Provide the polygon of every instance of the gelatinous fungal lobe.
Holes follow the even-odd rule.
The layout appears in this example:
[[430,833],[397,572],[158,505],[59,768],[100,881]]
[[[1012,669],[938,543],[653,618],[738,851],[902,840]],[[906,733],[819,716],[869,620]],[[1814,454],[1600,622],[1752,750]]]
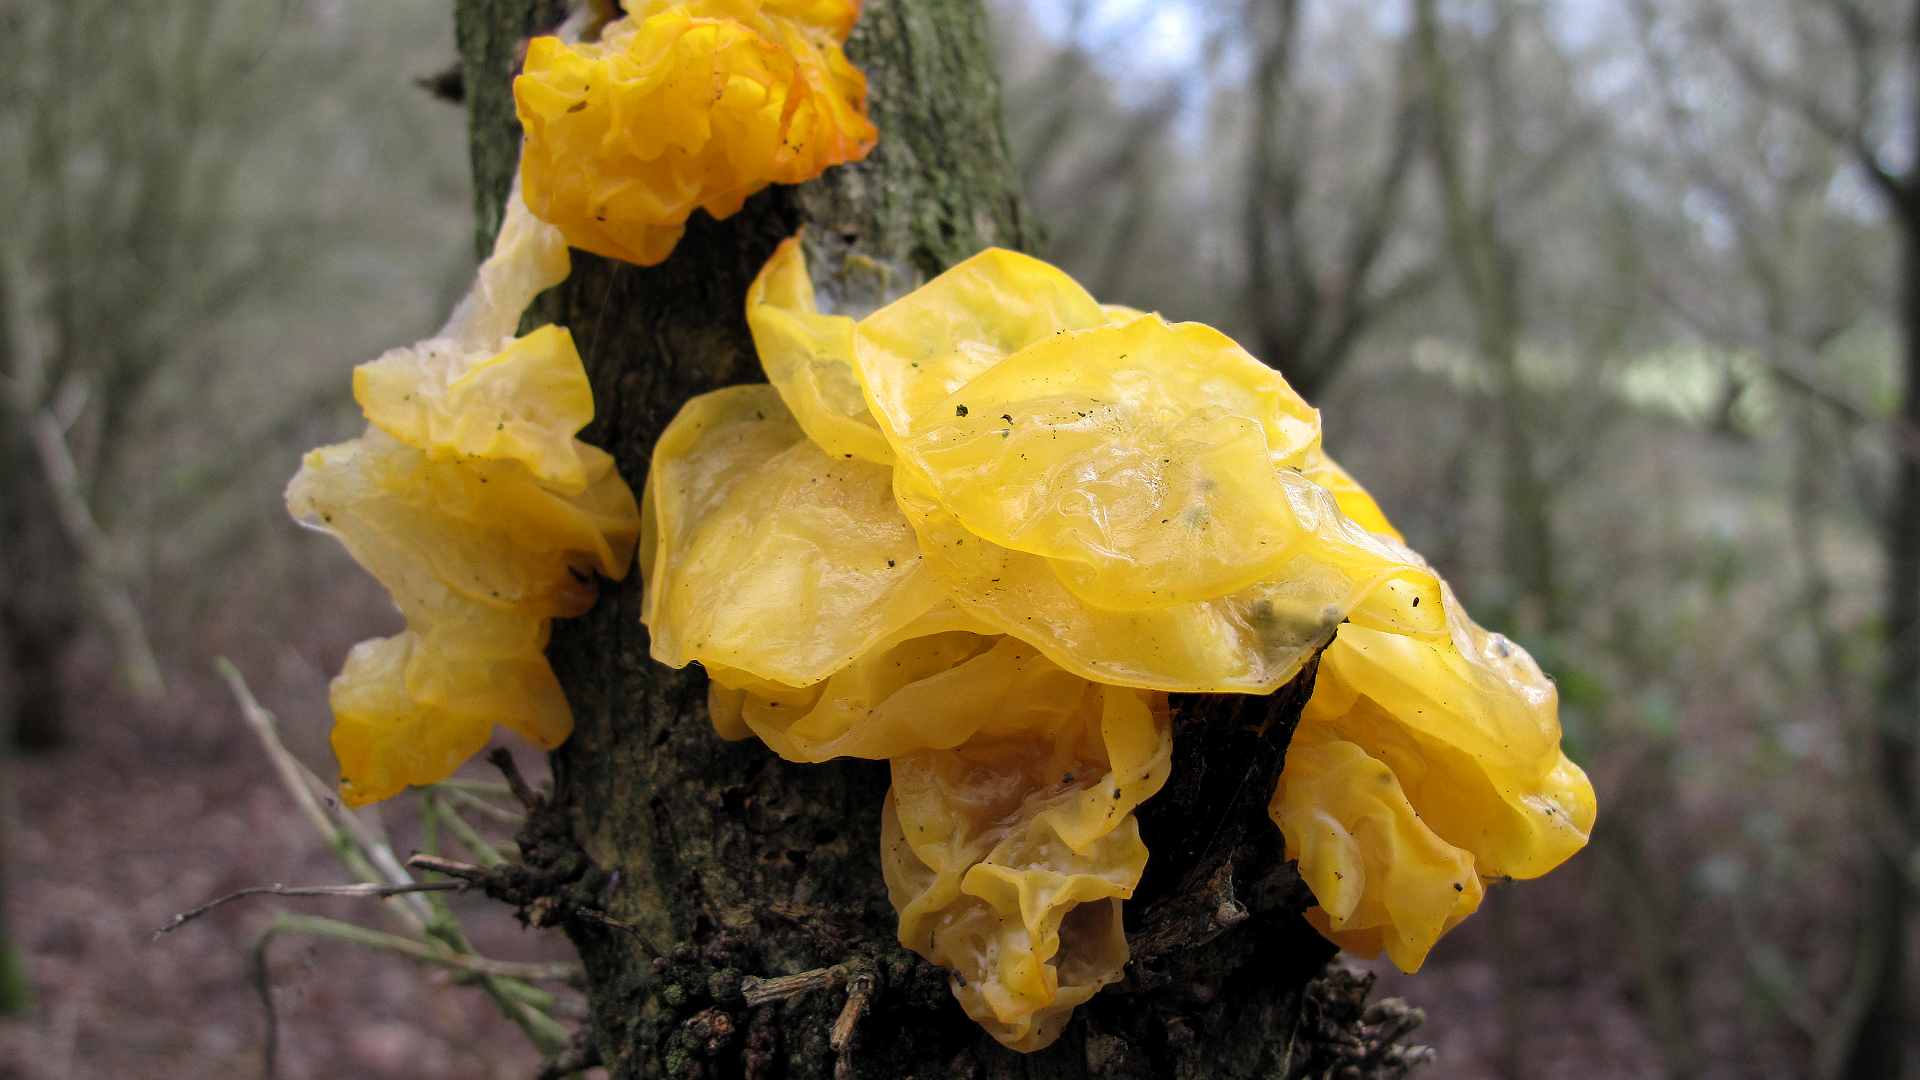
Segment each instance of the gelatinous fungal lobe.
[[690,3],[644,0],[627,4],[628,16],[607,25],[597,43],[567,44],[554,37],[535,38],[514,88],[517,112],[527,136],[520,173],[533,212],[558,226],[572,246],[646,266],[668,256],[695,207],[722,219],[739,210],[745,199],[770,183],[799,184],[833,165],[861,159],[875,143],[876,133],[865,112],[865,80],[840,51],[859,13],[858,0],[694,0]]
[[647,488],[650,524],[641,559],[647,587],[643,608],[655,658],[677,667],[693,661],[733,668],[794,688],[818,683],[912,623],[944,598],[920,562],[912,531],[893,503],[889,470],[864,460],[831,457],[807,438],[773,387],[755,385],[729,388],[696,398],[684,407],[656,445]]
[[647,525],[641,558],[655,657],[678,667],[697,658],[711,673],[710,710],[717,728],[731,738],[755,734],[790,761],[824,761],[841,755],[892,759],[897,783],[889,814],[930,846],[893,845],[883,855],[906,943],[955,970],[954,993],[997,1038],[1028,1050],[1051,1040],[1076,1004],[1119,975],[1128,955],[1115,907],[1137,884],[1146,858],[1131,811],[1164,781],[1171,748],[1163,694],[1096,684],[1060,668],[1024,640],[995,633],[948,601],[921,564],[913,532],[892,500],[888,469],[863,460],[830,457],[804,435],[773,387],[748,386],[719,391],[689,401],[658,443],[645,499]]
[[1079,1003],[1120,974],[1128,955],[1117,915],[1145,865],[1132,810],[1164,782],[1170,753],[1166,691],[1273,691],[1321,649],[1326,652],[1271,812],[1320,903],[1309,917],[1336,943],[1415,967],[1438,936],[1478,905],[1485,877],[1541,874],[1580,846],[1592,821],[1591,789],[1559,751],[1552,687],[1517,647],[1474,626],[1423,560],[1406,548],[1370,496],[1321,449],[1318,417],[1281,379],[1213,330],[1097,303],[1058,269],[1012,252],[986,251],[861,321],[820,313],[799,243],[788,241],[752,285],[746,314],[771,385],[731,388],[690,401],[658,444],[646,494],[642,562],[656,659],[708,668],[712,721],[727,738],[757,736],[789,761],[864,756],[892,761],[882,858],[904,945],[951,969],[955,997],[998,1040],[1023,1051],[1047,1045]]
[[832,457],[859,459],[891,467],[895,458],[868,406],[852,364],[852,335],[855,319],[842,315],[820,313],[798,236],[784,240],[750,287],[747,299],[747,318],[764,371],[810,440]]
[[1120,323],[1061,271],[1015,252],[989,251],[967,261],[854,327],[854,367],[875,417],[899,458],[895,489],[936,579],[966,611],[997,629],[1032,640],[1063,666],[1096,681],[1165,690],[1267,692],[1288,681],[1347,617],[1423,633],[1441,632],[1436,605],[1422,612],[1402,599],[1439,596],[1430,572],[1408,553],[1350,520],[1313,476],[1341,476],[1319,450],[1319,418],[1280,377],[1211,328],[1122,311]]
[[1585,846],[1596,813],[1593,791],[1585,776],[1561,751],[1555,688],[1521,647],[1474,624],[1443,584],[1446,636],[1418,637],[1352,624],[1344,625],[1322,656],[1315,691],[1302,713],[1270,811],[1319,904],[1307,916],[1324,935],[1352,953],[1372,957],[1383,951],[1403,970],[1417,970],[1438,938],[1479,905],[1483,880],[1539,877]]
[[1121,902],[1133,894],[1148,859],[1132,810],[1162,787],[1170,768],[1171,734],[1164,694],[1092,683],[1059,669],[1017,639],[1003,638],[1000,649],[1041,669],[1056,687],[1012,699],[1008,710],[992,714],[958,747],[895,756],[882,834],[882,863],[903,944],[952,972],[951,986],[962,1007],[993,1036],[1015,1050],[1032,1051],[1053,1042],[1077,1006],[1122,975],[1129,953],[1121,922]]
[[639,509],[609,455],[572,437],[592,416],[591,393],[567,332],[548,326],[517,340],[509,336],[528,300],[566,273],[566,252],[557,234],[513,202],[494,253],[482,267],[475,287],[440,335],[361,366],[355,373],[355,393],[371,423],[362,438],[309,452],[286,494],[294,517],[333,535],[388,589],[408,622],[405,633],[357,645],[330,690],[344,800],[353,806],[391,796],[405,786],[442,780],[485,743],[497,722],[544,748],[556,747],[571,730],[571,713],[543,654],[551,617],[579,615],[594,602],[593,575],[624,577],[639,530]]

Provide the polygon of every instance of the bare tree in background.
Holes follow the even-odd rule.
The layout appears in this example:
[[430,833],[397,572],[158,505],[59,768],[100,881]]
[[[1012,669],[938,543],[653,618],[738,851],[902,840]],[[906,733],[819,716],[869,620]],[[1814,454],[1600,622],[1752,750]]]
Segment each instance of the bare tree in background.
[[1135,302],[1226,325],[1311,400],[1320,396],[1370,326],[1429,289],[1437,277],[1432,256],[1410,257],[1408,187],[1417,157],[1421,110],[1408,43],[1379,31],[1367,6],[1336,0],[1236,0],[1229,4],[1192,6],[1186,17],[1197,26],[1191,67],[1157,76],[1138,59],[1158,9],[1144,5],[1116,25],[1097,26],[1087,3],[1069,4],[1057,46],[1033,28],[1030,13],[1007,6],[1000,43],[1015,92],[1036,99],[1041,108],[1009,117],[1010,136],[1024,187],[1047,224],[1044,251],[1107,299]]
[[[45,749],[66,739],[59,665],[72,639],[90,622],[108,632],[127,690],[150,704],[165,686],[139,603],[156,523],[150,515],[159,468],[145,457],[172,420],[154,402],[154,390],[171,371],[206,382],[217,365],[209,332],[245,296],[258,295],[293,261],[301,226],[249,187],[243,163],[270,115],[284,103],[249,86],[293,5],[209,0],[157,2],[0,0],[0,767],[9,748]],[[23,1010],[32,998],[0,922],[0,1011]],[[203,397],[183,391],[177,410],[202,423],[211,411]]]
[[[1384,268],[1389,242],[1406,215],[1404,189],[1417,152],[1422,112],[1411,51],[1403,43],[1393,67],[1391,95],[1360,132],[1330,132],[1334,118],[1302,68],[1303,24],[1309,14],[1301,0],[1246,0],[1240,23],[1250,35],[1251,62],[1242,236],[1245,244],[1245,305],[1254,353],[1283,372],[1294,387],[1313,401],[1340,369],[1362,331],[1378,317],[1430,286],[1434,276],[1429,266]],[[1331,153],[1334,139],[1380,141],[1371,173],[1355,174],[1351,166],[1365,155]],[[1309,197],[1330,184],[1339,189],[1331,203]]]
[[[1553,639],[1568,628],[1560,554],[1554,533],[1554,492],[1569,478],[1550,475],[1546,454],[1549,401],[1527,378],[1521,361],[1530,326],[1525,281],[1541,261],[1530,249],[1538,238],[1527,233],[1557,182],[1597,132],[1557,68],[1565,67],[1538,5],[1504,0],[1475,12],[1476,18],[1447,17],[1436,0],[1415,0],[1411,43],[1426,120],[1425,141],[1436,184],[1451,281],[1464,308],[1474,350],[1491,375],[1499,483],[1498,577],[1502,586],[1487,606],[1492,622],[1530,641],[1551,665]],[[1494,1064],[1508,1080],[1526,1077],[1527,1004],[1523,988],[1525,961],[1515,942],[1516,915],[1510,889],[1495,889],[1488,897],[1499,946],[1503,1039]],[[1654,1000],[1656,1015],[1683,1016],[1673,1003]],[[1549,140],[1526,137],[1544,126],[1555,132]],[[1684,1062],[1674,1075],[1689,1075]]]
[[[1852,706],[1841,641],[1829,610],[1834,587],[1816,536],[1824,505],[1835,496],[1821,490],[1821,468],[1844,451],[1818,412],[1821,404],[1840,404],[1845,422],[1858,422],[1872,414],[1805,363],[1861,321],[1871,289],[1859,256],[1862,227],[1838,221],[1827,196],[1833,175],[1845,162],[1817,137],[1773,124],[1777,109],[1747,93],[1724,67],[1697,62],[1700,39],[1650,0],[1637,0],[1630,8],[1636,46],[1649,74],[1650,110],[1657,118],[1658,169],[1672,180],[1662,206],[1641,206],[1650,289],[1688,326],[1728,351],[1714,425],[1733,439],[1750,438],[1735,411],[1756,378],[1787,390],[1786,415],[1795,433],[1791,506],[1793,540],[1804,585],[1795,613],[1813,642],[1821,684],[1832,709]],[[1698,899],[1663,882],[1655,845],[1680,797],[1673,780],[1672,743],[1639,739],[1642,762],[1630,775],[1631,792],[1596,831],[1596,853],[1637,957],[1644,1010],[1672,1077],[1698,1076],[1704,1064],[1693,983],[1706,958],[1685,939],[1686,913]],[[1736,911],[1730,925],[1746,978],[1755,993],[1780,1002],[1780,1014],[1821,1057],[1847,1017],[1844,1007],[1833,1017],[1802,990],[1803,968],[1754,930],[1765,898],[1737,893],[1725,899]],[[1759,358],[1772,373],[1743,369],[1734,358]],[[1733,286],[1730,296],[1702,285],[1717,276]]]
[[1562,625],[1560,584],[1557,580],[1549,488],[1540,468],[1536,420],[1520,364],[1526,317],[1522,304],[1523,248],[1510,231],[1517,222],[1516,208],[1565,166],[1578,141],[1592,135],[1584,125],[1567,126],[1561,144],[1523,158],[1517,139],[1521,124],[1514,112],[1519,89],[1513,77],[1518,22],[1535,14],[1514,1],[1495,4],[1492,25],[1484,34],[1451,33],[1443,25],[1436,0],[1416,0],[1414,35],[1430,122],[1428,139],[1448,240],[1453,276],[1463,297],[1478,352],[1492,368],[1502,404],[1498,423],[1503,477],[1501,559],[1513,596],[1506,622],[1536,633],[1551,634]]
[[[1023,192],[1047,208],[1048,228],[1037,239],[1037,253],[1074,270],[1096,295],[1115,301],[1132,294],[1141,274],[1141,256],[1180,200],[1171,180],[1181,156],[1175,124],[1194,99],[1195,79],[1167,78],[1128,81],[1138,73],[1125,59],[1142,29],[1138,24],[1098,33],[1090,26],[1092,4],[1079,0],[1068,5],[1059,42],[1035,30],[1032,11],[1007,3],[999,4],[1000,30],[995,42],[1003,71],[1038,107],[1008,117],[1009,139]],[[1140,8],[1135,16],[1151,15],[1152,8]]]
[[7,574],[0,586],[0,622],[14,686],[11,720],[22,746],[50,745],[60,739],[55,663],[88,612],[111,633],[128,685],[138,698],[153,700],[164,684],[135,599],[144,555],[137,525],[127,527],[138,504],[121,481],[129,437],[142,423],[146,392],[169,365],[196,355],[196,337],[247,292],[284,253],[274,246],[285,233],[245,226],[233,194],[246,144],[233,122],[246,113],[238,86],[262,59],[287,9],[217,0],[135,5],[89,0],[50,5],[7,0],[0,13],[0,298],[6,338],[4,469],[0,469],[0,540]]
[[[1894,164],[1896,146],[1911,160],[1920,144],[1920,3],[1866,4],[1850,0],[1823,0],[1767,10],[1759,20],[1750,9],[1735,14],[1717,2],[1701,5],[1703,30],[1755,90],[1777,103],[1849,156],[1880,196],[1899,239],[1897,298],[1902,387],[1896,418],[1910,429],[1920,425],[1920,164]],[[1858,941],[1851,976],[1816,1065],[1821,1076],[1855,1080],[1902,1075],[1911,1015],[1906,988],[1913,885],[1907,878],[1920,828],[1920,805],[1914,793],[1920,744],[1920,457],[1895,447],[1894,479],[1884,514],[1884,662],[1880,712],[1865,741],[1867,795],[1875,840],[1861,865]],[[1771,63],[1751,34],[1755,25],[1780,35],[1796,66],[1788,72]]]

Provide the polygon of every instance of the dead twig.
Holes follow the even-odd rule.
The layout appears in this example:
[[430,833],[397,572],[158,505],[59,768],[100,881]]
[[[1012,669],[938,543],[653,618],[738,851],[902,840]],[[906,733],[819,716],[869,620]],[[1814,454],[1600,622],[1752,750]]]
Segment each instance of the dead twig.
[[414,868],[438,872],[460,880],[464,884],[477,883],[488,877],[491,872],[488,867],[461,862],[415,851],[407,860],[407,865]]
[[503,747],[494,747],[487,756],[487,760],[501,771],[513,795],[530,812],[538,810],[544,806],[544,800],[530,788],[520,773],[510,752]]
[[815,969],[791,975],[769,978],[747,977],[742,980],[741,991],[749,1007],[759,1006],[809,992],[833,989],[845,984],[850,973],[846,965],[836,965],[831,967]]
[[155,940],[193,920],[231,902],[253,896],[264,895],[292,897],[315,896],[386,897],[413,892],[444,891],[464,891],[469,883],[463,880],[417,883],[405,885],[367,883],[344,885],[312,886],[287,886],[280,884],[250,887],[216,899],[193,909],[177,914],[165,925],[154,931]]
[[835,1067],[835,1080],[850,1080],[852,1073],[851,1053],[858,1025],[865,1013],[877,988],[878,982],[875,975],[865,972],[851,976],[848,982],[848,997],[831,1030],[829,1044],[837,1056]]

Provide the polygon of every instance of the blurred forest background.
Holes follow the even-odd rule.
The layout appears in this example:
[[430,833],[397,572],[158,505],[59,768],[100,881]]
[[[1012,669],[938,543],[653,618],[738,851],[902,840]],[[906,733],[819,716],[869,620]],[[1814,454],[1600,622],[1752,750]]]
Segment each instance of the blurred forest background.
[[[1431,1077],[1893,1077],[1915,1037],[1912,890],[1920,884],[1914,729],[1920,693],[1920,388],[1910,389],[1920,323],[1920,2],[1900,0],[993,0],[1011,144],[1052,259],[1103,298],[1222,327],[1322,407],[1329,445],[1485,622],[1522,640],[1559,682],[1568,746],[1600,789],[1602,819],[1590,848],[1547,879],[1503,887],[1411,977],[1381,969],[1386,988],[1427,1009]],[[325,686],[354,640],[397,630],[399,616],[334,543],[294,528],[278,495],[305,448],[357,434],[351,366],[432,332],[464,288],[474,263],[463,114],[419,84],[455,61],[447,0],[0,0],[0,676],[18,747],[6,770],[6,922],[33,993],[0,1028],[0,1078],[256,1076],[263,1032],[247,969],[273,902],[222,912],[155,944],[146,938],[169,914],[246,884],[340,880],[339,864],[286,798],[212,665],[229,656],[283,721],[291,750],[330,777]],[[478,993],[389,957],[318,939],[276,946],[264,962],[282,1013],[282,1077],[528,1077],[538,1056]],[[481,902],[462,912],[483,952],[531,960],[566,954]],[[368,920],[365,903],[329,900],[300,908]],[[386,812],[404,850],[420,822],[398,805]]]

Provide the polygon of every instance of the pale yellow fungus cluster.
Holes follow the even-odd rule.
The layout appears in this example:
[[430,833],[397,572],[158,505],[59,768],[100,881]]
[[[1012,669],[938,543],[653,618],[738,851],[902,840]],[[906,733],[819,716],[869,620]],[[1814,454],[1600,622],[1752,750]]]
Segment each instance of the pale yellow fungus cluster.
[[710,672],[713,723],[728,738],[756,735],[790,761],[856,756],[891,760],[882,858],[904,945],[951,969],[955,997],[995,1038],[1020,1051],[1048,1045],[1080,1002],[1120,976],[1128,955],[1118,912],[1146,865],[1133,810],[1165,782],[1171,754],[1167,691],[1272,692],[1326,650],[1272,810],[1318,899],[1313,921],[1342,946],[1416,968],[1439,934],[1478,903],[1484,878],[1542,874],[1581,845],[1594,816],[1591,788],[1561,752],[1552,686],[1518,647],[1473,625],[1423,560],[1406,549],[1370,497],[1321,451],[1319,417],[1281,378],[1213,329],[1098,303],[1058,269],[1010,251],[988,250],[861,321],[819,312],[798,241],[785,243],[748,294],[748,319],[771,385],[732,387],[690,401],[659,441],[648,480],[640,554],[654,657],[677,668],[697,659]]
[[771,183],[799,184],[833,165],[860,159],[875,145],[876,133],[865,112],[865,78],[840,51],[859,14],[859,0],[629,0],[626,17],[605,26],[598,43],[568,44],[553,36],[534,39],[514,88],[517,111],[527,137],[520,172],[528,203],[538,216],[559,226],[571,246],[643,265],[657,264],[669,255],[695,207],[723,219],[739,210],[747,198]]
[[301,521],[332,534],[390,591],[408,623],[404,633],[356,645],[330,691],[343,801],[354,806],[388,797],[406,786],[442,780],[486,743],[496,722],[550,750],[572,730],[571,710],[543,654],[551,618],[578,615],[594,603],[594,572],[615,580],[625,575],[639,531],[639,509],[608,454],[573,437],[593,416],[591,390],[569,333],[552,325],[513,338],[522,311],[537,293],[566,277],[569,257],[556,229],[533,218],[516,195],[474,288],[438,336],[383,356],[355,370],[354,393],[370,423],[362,438],[309,452],[287,491],[288,509]]
[[593,416],[591,388],[568,331],[551,325],[513,337],[528,302],[569,274],[568,245],[650,266],[667,258],[695,207],[725,218],[768,183],[797,183],[867,153],[877,137],[865,114],[865,80],[840,51],[859,13],[859,0],[638,0],[595,44],[536,38],[513,89],[527,141],[502,231],[472,290],[438,336],[356,368],[353,391],[370,424],[363,438],[310,452],[286,494],[294,516],[334,535],[389,589],[408,620],[404,634],[357,645],[330,691],[344,800],[355,806],[445,777],[485,743],[496,722],[551,750],[571,732],[571,713],[543,653],[551,618],[581,614],[594,601],[593,574],[623,578],[640,530],[638,508],[608,455],[574,438]]

